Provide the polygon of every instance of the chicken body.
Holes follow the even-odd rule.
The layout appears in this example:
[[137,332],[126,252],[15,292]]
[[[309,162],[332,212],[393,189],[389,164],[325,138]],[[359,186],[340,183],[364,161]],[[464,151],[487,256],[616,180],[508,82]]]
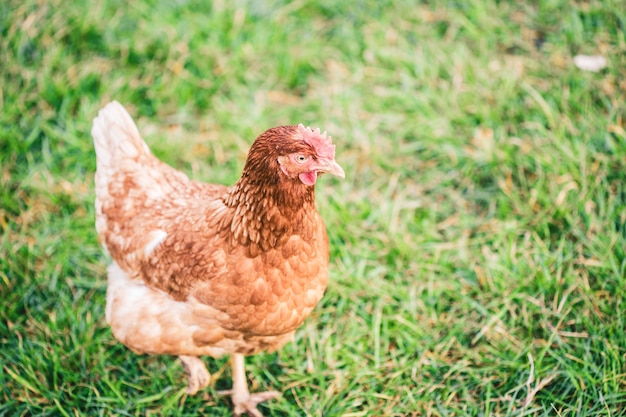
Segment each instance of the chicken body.
[[233,370],[232,398],[236,414],[260,415],[255,404],[278,395],[274,392],[255,394],[248,393],[242,356],[277,349],[293,338],[294,333],[322,297],[328,278],[328,241],[324,225],[315,207],[314,186],[318,174],[326,172],[343,177],[343,170],[334,160],[334,146],[326,136],[302,126],[277,127],[264,132],[253,144],[240,180],[232,187],[195,182],[152,156],[127,111],[118,102],[112,102],[99,112],[92,129],[97,156],[96,189],[96,228],[100,239],[113,261],[108,270],[106,318],[116,338],[137,353],[178,355],[189,375],[188,392],[193,393],[210,383],[209,373],[197,356],[206,355],[216,357],[231,353]]

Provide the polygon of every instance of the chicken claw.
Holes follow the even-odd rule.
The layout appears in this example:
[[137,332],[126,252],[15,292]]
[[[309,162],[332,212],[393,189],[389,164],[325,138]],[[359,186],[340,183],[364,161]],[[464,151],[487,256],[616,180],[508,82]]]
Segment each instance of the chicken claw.
[[218,391],[218,395],[230,395],[234,406],[234,415],[238,417],[245,413],[250,416],[255,417],[263,417],[262,413],[258,410],[257,405],[268,400],[281,397],[281,393],[276,391],[271,391],[249,394],[247,399],[238,398],[234,395],[233,390]]
[[244,362],[244,356],[241,354],[233,354],[231,358],[233,378],[233,387],[231,390],[221,391],[218,392],[219,395],[230,395],[234,406],[234,412],[235,416],[240,416],[245,413],[253,417],[262,417],[262,413],[258,410],[257,405],[261,402],[280,397],[282,393],[275,391],[271,391],[255,393],[251,394],[248,389],[245,375]]
[[184,369],[188,376],[188,386],[186,390],[187,394],[192,395],[198,392],[198,390],[205,388],[210,382],[210,374],[202,361],[198,357],[182,355],[178,357],[181,361]]

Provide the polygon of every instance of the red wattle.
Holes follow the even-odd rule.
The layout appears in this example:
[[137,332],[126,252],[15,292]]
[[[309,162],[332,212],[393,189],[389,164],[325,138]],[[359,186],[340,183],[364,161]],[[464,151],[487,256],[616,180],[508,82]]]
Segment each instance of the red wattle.
[[304,172],[300,174],[299,173],[299,178],[304,184],[309,185],[314,185],[316,181],[317,177],[317,172],[315,171],[311,171],[307,172]]

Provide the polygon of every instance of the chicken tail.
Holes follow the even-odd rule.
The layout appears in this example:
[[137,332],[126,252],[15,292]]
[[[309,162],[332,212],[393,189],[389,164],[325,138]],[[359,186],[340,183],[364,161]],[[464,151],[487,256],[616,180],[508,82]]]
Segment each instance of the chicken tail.
[[147,145],[141,137],[137,127],[126,109],[118,101],[112,101],[99,111],[98,115],[93,121],[92,134],[96,151],[97,169],[95,177],[96,193],[96,228],[99,234],[103,233],[107,228],[106,219],[102,212],[103,202],[109,198],[109,183],[112,179],[113,175],[123,167],[126,169],[142,160],[153,157]]
[[125,159],[138,159],[144,156],[151,155],[149,148],[142,139],[136,125],[127,111],[118,101],[112,101],[99,111],[98,115],[93,122],[93,126],[91,131],[94,141],[97,158],[98,169],[103,168],[113,168],[113,165]]

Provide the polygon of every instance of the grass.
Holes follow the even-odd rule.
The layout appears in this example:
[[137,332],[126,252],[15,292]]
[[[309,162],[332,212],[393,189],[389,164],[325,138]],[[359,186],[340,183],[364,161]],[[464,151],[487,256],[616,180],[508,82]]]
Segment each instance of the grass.
[[[302,123],[327,129],[337,144],[337,158],[347,171],[346,181],[324,178],[318,185],[318,205],[331,236],[331,281],[324,299],[290,344],[279,353],[251,357],[247,374],[253,389],[282,389],[283,398],[263,406],[268,416],[626,416],[626,39],[623,1],[431,1],[308,1],[215,2],[189,1],[107,2],[10,0],[0,4],[0,204],[0,416],[155,416],[230,415],[229,401],[214,394],[231,383],[226,359],[206,360],[211,373],[225,372],[213,387],[191,398],[184,395],[184,373],[175,358],[137,356],[115,341],[104,320],[105,261],[94,232],[93,185],[95,158],[90,135],[91,121],[100,107],[113,98],[127,105],[157,156],[199,180],[228,183],[236,181],[251,141],[261,131],[279,124]],[[578,54],[603,54],[609,66],[596,74],[576,69],[571,58]]]

